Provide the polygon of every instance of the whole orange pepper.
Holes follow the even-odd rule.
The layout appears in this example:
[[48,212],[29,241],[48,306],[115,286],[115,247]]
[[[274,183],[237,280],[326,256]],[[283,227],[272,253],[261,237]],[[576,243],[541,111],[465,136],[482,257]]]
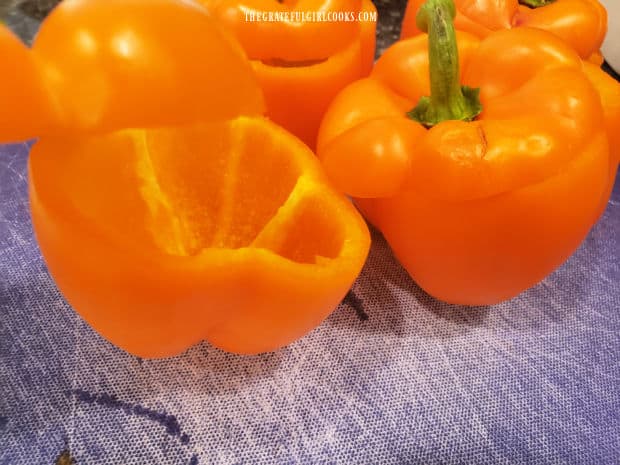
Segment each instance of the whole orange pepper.
[[26,82],[43,82],[45,90],[38,95],[34,106],[50,106],[52,114],[29,159],[30,204],[34,229],[45,261],[61,292],[90,325],[115,345],[144,358],[174,355],[205,338],[219,348],[238,353],[254,353],[274,350],[297,339],[319,324],[339,304],[364,264],[370,241],[366,224],[349,201],[330,187],[314,154],[296,138],[261,116],[262,96],[249,64],[238,47],[219,27],[203,7],[181,0],[108,0],[104,2],[64,0],[43,23],[32,49],[33,62],[40,63],[20,78]]
[[[455,29],[472,33],[478,37],[483,38],[495,31],[519,27],[529,27],[542,29],[553,33],[565,41],[584,59],[591,59],[599,64],[603,61],[599,51],[607,31],[607,12],[598,0],[455,0],[457,12],[455,19]],[[422,33],[416,25],[416,13],[425,0],[409,0],[402,25],[401,38],[407,38]]]
[[[376,14],[376,9],[370,0],[303,0],[299,1],[229,0],[201,0],[227,27],[240,42],[249,57],[265,97],[268,117],[302,139],[309,147],[314,148],[320,122],[331,100],[344,87],[354,81],[369,74],[374,59],[376,22],[372,21],[338,21],[320,21],[304,20],[293,15],[309,13],[351,14],[361,12],[369,17]],[[277,14],[289,14],[288,21],[269,21],[268,13]],[[263,14],[267,15],[267,21],[261,19]]]
[[587,234],[609,192],[610,162],[604,114],[599,95],[585,74],[579,56],[560,39],[542,30],[523,28],[500,31],[483,40],[465,32],[455,32],[452,21],[456,13],[451,0],[428,0],[418,14],[418,26],[429,33],[393,45],[378,61],[370,77],[350,85],[337,96],[326,115],[320,131],[318,153],[330,178],[344,191],[352,196],[366,217],[382,231],[400,261],[422,288],[437,298],[457,304],[492,304],[513,297],[541,280],[569,257]]
[[601,70],[600,67],[588,62],[583,62],[583,70],[597,90],[600,96],[603,107],[606,131],[608,137],[610,154],[609,163],[609,180],[607,190],[600,208],[597,217],[601,215],[607,206],[607,202],[613,190],[620,160],[620,84],[609,75]]

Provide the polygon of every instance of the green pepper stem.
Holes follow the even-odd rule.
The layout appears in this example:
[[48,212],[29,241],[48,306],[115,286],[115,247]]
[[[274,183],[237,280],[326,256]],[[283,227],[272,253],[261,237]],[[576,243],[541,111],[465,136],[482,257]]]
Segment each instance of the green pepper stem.
[[459,76],[459,62],[456,36],[453,21],[456,14],[456,10],[453,0],[427,0],[417,13],[416,22],[419,29],[428,33],[428,45],[431,95],[427,97],[422,97],[415,108],[407,113],[408,117],[419,122],[427,127],[431,127],[443,121],[452,120],[472,121],[483,110],[479,100],[479,90],[460,85]]
[[556,0],[518,0],[519,3],[528,7],[532,8],[536,8],[548,5],[549,4],[554,2]]

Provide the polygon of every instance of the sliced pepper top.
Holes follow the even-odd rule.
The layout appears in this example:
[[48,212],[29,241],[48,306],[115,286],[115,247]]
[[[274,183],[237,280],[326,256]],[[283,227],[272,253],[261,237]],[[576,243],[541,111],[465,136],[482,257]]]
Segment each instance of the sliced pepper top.
[[50,131],[100,132],[129,127],[148,127],[196,123],[200,121],[231,118],[243,114],[260,114],[264,108],[262,93],[242,50],[215,22],[204,8],[193,2],[122,0],[93,1],[65,0],[56,7],[42,24],[31,51],[40,63],[48,97],[54,109],[56,120]]
[[14,142],[35,137],[41,133],[43,129],[49,125],[52,118],[52,110],[46,95],[44,83],[34,54],[5,26],[0,23],[0,55],[2,59],[0,66],[0,73],[2,80],[0,87],[0,142]]

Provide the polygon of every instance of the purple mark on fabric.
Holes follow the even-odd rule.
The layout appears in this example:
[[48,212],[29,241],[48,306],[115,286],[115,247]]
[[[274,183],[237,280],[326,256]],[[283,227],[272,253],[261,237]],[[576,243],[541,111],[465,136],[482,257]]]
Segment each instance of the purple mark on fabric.
[[177,419],[174,415],[171,415],[164,412],[160,412],[141,405],[119,400],[116,396],[105,393],[91,393],[82,389],[75,389],[68,392],[69,395],[74,395],[77,400],[89,404],[97,404],[111,409],[120,410],[129,415],[134,415],[148,419],[165,427],[166,433],[174,437],[178,437],[183,445],[190,443],[190,436],[182,431]]
[[365,312],[362,300],[357,296],[353,290],[350,290],[345,297],[342,302],[343,304],[347,305],[353,309],[356,313],[357,317],[362,321],[367,321],[369,318],[368,314]]

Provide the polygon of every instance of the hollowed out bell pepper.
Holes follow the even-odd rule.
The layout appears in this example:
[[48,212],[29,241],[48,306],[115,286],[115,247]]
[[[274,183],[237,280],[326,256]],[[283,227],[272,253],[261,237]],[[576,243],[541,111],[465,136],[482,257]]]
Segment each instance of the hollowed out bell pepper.
[[204,339],[223,349],[243,354],[274,350],[297,339],[319,324],[340,302],[361,269],[369,247],[369,235],[364,221],[345,198],[328,186],[316,157],[302,142],[260,115],[263,101],[248,60],[202,7],[180,0],[109,0],[104,2],[64,0],[44,22],[28,57],[36,72],[21,77],[29,83],[38,72],[46,90],[34,106],[50,106],[52,114],[43,135],[33,147],[29,162],[30,202],[35,233],[49,270],[69,303],[105,338],[131,353],[145,357],[171,356]]
[[252,65],[265,96],[268,117],[300,138],[313,149],[321,119],[334,96],[348,84],[369,74],[374,59],[376,22],[370,21],[340,21],[297,21],[294,15],[289,16],[290,21],[250,21],[249,18],[262,18],[262,14],[322,12],[327,14],[364,12],[376,14],[376,9],[370,0],[303,0],[299,1],[229,0],[201,0],[235,35],[252,61]]
[[[553,33],[565,41],[584,59],[590,59],[600,64],[602,60],[599,51],[607,30],[607,14],[605,9],[597,0],[455,0],[457,12],[455,19],[455,29],[469,32],[481,38],[487,37],[491,32],[518,27],[529,27],[542,29]],[[422,33],[416,25],[416,13],[425,0],[409,0],[402,26],[401,38],[407,38]]]
[[[618,163],[610,160],[602,100],[585,73],[579,56],[558,38],[541,30],[522,28],[497,32],[482,41],[469,33],[454,31],[452,22],[455,12],[452,0],[429,0],[418,14],[419,27],[429,34],[396,43],[379,59],[370,77],[348,86],[335,98],[322,124],[318,142],[319,156],[332,181],[351,196],[368,219],[382,231],[400,261],[420,286],[432,295],[448,302],[471,305],[496,303],[514,296],[537,283],[569,257],[584,238],[609,196],[610,168]],[[587,72],[603,73],[594,67]]]

